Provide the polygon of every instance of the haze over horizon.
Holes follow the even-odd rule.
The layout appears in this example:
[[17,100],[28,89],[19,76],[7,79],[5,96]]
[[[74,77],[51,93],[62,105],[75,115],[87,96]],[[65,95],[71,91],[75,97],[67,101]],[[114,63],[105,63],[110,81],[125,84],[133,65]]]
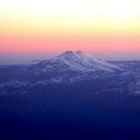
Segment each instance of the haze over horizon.
[[[10,65],[8,64],[21,64],[36,63],[40,61],[49,59],[59,55],[65,52],[66,51],[62,51],[60,52],[56,52],[46,53],[48,52],[40,53],[6,53],[0,54],[0,65],[6,64]],[[92,52],[86,52],[90,54],[94,57],[98,59],[100,59],[106,61],[133,61],[138,60],[139,62],[140,58],[139,52],[110,52],[112,53],[106,52],[94,52],[90,51]]]

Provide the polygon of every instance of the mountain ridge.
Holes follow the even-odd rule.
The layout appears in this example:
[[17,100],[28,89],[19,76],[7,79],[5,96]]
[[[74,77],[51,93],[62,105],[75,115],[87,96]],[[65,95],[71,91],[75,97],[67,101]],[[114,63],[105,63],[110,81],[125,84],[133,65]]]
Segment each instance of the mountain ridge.
[[[120,67],[117,66],[113,64],[103,61],[99,60],[91,55],[85,52],[81,51],[75,51],[77,52],[69,51],[65,51],[65,52],[53,58],[46,60],[40,62],[39,64],[43,64],[47,66],[49,62],[51,64],[49,65],[53,65],[55,64],[59,65],[59,63],[61,68],[61,66],[63,67],[64,65],[70,69],[76,71],[88,72],[99,71],[97,70],[102,71],[112,72],[117,71],[121,71]],[[53,66],[49,66],[51,67]]]

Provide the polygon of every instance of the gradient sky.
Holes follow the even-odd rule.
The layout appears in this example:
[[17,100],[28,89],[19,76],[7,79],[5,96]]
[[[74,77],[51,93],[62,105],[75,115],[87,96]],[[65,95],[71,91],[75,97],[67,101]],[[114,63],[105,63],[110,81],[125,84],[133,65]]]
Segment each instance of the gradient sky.
[[135,52],[140,52],[140,1],[138,0],[4,0],[0,2],[0,53],[27,53],[42,53],[46,52],[47,53],[58,52],[68,50],[80,50],[101,53],[122,52],[126,53]]

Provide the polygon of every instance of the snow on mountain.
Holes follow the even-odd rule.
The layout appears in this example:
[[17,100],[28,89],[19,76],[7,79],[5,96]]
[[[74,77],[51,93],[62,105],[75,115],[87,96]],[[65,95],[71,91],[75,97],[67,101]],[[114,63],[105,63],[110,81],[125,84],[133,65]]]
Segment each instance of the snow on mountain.
[[119,67],[114,65],[107,62],[102,61],[97,59],[90,55],[84,52],[80,51],[73,52],[71,51],[67,51],[63,53],[60,55],[55,57],[55,58],[48,60],[52,63],[56,63],[57,62],[63,64],[64,64],[70,68],[71,69],[77,71],[85,71],[83,72],[95,71],[99,70],[104,71],[108,71],[112,72],[116,70],[120,70],[120,68]]
[[91,65],[101,65],[107,67],[118,69],[120,68],[112,64],[108,63],[104,61],[99,60],[90,55],[86,53],[81,51],[77,51],[76,54],[78,54],[79,57],[84,64]]
[[[78,85],[81,89],[85,85],[86,89],[93,87],[91,92],[101,93],[106,94],[110,93],[127,94],[132,95],[130,94],[140,95],[140,61],[128,61],[111,62],[115,65],[110,64],[110,63],[99,60],[86,53],[79,51],[75,52],[67,51],[67,52],[48,60],[41,61],[40,63],[31,65],[9,66],[1,66],[0,71],[0,95],[25,94],[32,91],[36,93],[36,89],[40,90],[41,88],[49,91],[54,85],[54,89],[60,87],[74,86],[74,89]],[[119,66],[122,66],[123,71],[115,71],[120,70]],[[115,66],[118,65],[118,67]]]

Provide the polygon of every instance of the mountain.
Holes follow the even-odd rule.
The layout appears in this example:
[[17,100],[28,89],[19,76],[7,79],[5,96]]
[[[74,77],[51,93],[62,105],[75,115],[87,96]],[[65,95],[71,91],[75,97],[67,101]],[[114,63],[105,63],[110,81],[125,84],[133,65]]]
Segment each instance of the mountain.
[[48,60],[41,61],[38,65],[42,66],[43,70],[46,71],[52,69],[60,69],[64,70],[65,69],[69,69],[75,71],[88,72],[101,71],[112,72],[120,70],[118,71],[122,70],[117,66],[104,61],[99,60],[95,58],[87,53],[80,51],[72,52],[74,51],[67,51],[61,54],[60,55]]
[[[62,139],[97,139],[117,139],[123,140],[127,139],[132,140],[139,136],[140,131],[140,61],[122,61],[110,62],[110,63],[99,60],[84,52],[80,51],[73,52],[71,51],[67,51],[51,59],[42,61],[36,64],[1,66],[0,67],[0,131],[3,136],[1,139],[19,139],[21,137],[28,140],[28,138],[36,140],[45,138],[49,140]],[[12,136],[16,136],[16,138],[11,138]],[[23,137],[27,134],[27,138]],[[63,136],[59,138],[60,134]],[[4,137],[8,135],[8,138]],[[23,136],[21,135],[23,131]]]
[[73,92],[81,92],[85,91],[86,93],[109,94],[119,94],[123,95],[127,94],[131,95],[133,94],[140,95],[140,61],[122,61],[110,62],[110,63],[99,60],[88,54],[84,52],[80,51],[73,52],[71,51],[67,51],[51,59],[45,60],[35,64],[21,65],[0,66],[0,95],[6,95],[25,94],[38,93],[42,92],[49,93],[55,90],[63,91],[67,92],[67,88]]

